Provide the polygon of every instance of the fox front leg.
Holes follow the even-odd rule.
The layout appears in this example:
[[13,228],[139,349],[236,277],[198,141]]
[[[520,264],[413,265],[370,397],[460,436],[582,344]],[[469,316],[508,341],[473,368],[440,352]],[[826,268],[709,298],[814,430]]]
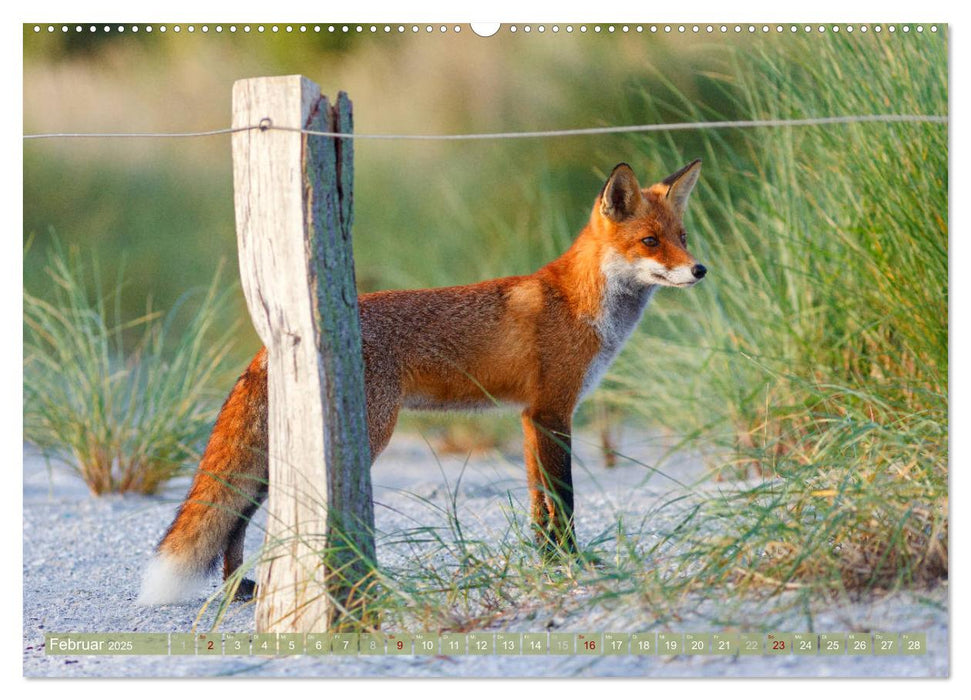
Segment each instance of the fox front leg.
[[571,472],[570,419],[548,413],[525,411],[522,417],[524,433],[524,450],[531,505],[531,513],[536,542],[546,556],[550,557],[564,551],[572,554],[577,552],[573,523],[574,501]]

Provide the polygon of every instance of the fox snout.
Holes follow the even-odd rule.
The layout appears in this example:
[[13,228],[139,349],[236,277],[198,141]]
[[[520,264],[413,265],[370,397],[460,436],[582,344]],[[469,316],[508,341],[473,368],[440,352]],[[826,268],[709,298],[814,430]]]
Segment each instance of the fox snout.
[[657,275],[653,283],[659,283],[663,285],[681,287],[688,287],[693,286],[702,280],[707,275],[707,268],[702,264],[694,262],[687,265],[671,269],[662,275]]
[[670,266],[650,258],[641,258],[632,264],[628,265],[605,266],[605,272],[614,273],[622,277],[632,273],[642,285],[657,285],[675,287],[689,287],[698,283],[707,273],[707,268],[703,265],[693,261],[682,265]]
[[680,277],[678,286],[682,286],[689,287],[694,285],[701,281],[707,274],[707,268],[702,264],[695,262],[687,270],[690,276],[684,275]]

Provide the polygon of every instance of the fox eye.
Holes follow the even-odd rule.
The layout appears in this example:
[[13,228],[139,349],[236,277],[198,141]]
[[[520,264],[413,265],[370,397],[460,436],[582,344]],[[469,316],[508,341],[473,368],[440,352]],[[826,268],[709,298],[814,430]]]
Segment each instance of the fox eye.
[[680,236],[680,241],[682,245],[682,246],[686,246],[687,242],[687,237],[685,233],[681,233]]
[[642,239],[642,243],[649,247],[655,247],[659,245],[659,242],[657,238],[653,236],[650,236]]

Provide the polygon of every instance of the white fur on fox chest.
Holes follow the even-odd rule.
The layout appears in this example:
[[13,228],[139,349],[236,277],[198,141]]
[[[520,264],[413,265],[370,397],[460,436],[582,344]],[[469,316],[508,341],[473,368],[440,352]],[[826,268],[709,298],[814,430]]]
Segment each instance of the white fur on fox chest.
[[595,389],[639,322],[648,303],[656,290],[656,285],[645,285],[637,280],[634,268],[619,256],[606,258],[601,267],[606,279],[600,317],[592,323],[601,341],[600,349],[587,368],[581,390],[581,399]]

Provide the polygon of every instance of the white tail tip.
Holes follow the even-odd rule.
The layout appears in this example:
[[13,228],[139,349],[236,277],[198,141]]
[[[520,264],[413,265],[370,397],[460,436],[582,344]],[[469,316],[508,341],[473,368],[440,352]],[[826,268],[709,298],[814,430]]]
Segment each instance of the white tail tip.
[[206,577],[198,572],[188,569],[170,556],[165,554],[158,554],[149,563],[144,574],[140,594],[136,602],[140,605],[151,606],[182,602],[199,597],[206,582]]

